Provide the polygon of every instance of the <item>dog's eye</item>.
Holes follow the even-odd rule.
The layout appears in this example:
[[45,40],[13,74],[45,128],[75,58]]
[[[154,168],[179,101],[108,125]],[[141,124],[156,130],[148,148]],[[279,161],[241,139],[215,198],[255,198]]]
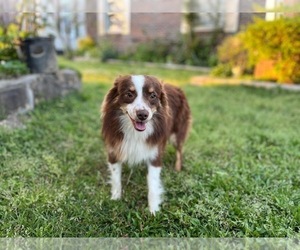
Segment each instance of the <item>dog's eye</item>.
[[150,95],[150,97],[152,100],[156,98],[157,96],[153,91]]
[[134,96],[132,92],[128,92],[124,95],[126,95],[126,97],[131,98],[135,97]]

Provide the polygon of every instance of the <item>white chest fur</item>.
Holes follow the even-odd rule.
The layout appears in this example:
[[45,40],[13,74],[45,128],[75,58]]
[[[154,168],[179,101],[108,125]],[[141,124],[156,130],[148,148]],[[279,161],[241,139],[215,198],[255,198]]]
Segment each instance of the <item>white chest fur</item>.
[[124,138],[121,145],[120,149],[120,153],[122,162],[126,162],[131,165],[134,165],[142,162],[146,162],[155,159],[158,153],[158,146],[151,146],[146,143],[147,138],[153,133],[153,127],[151,121],[146,124],[146,130],[142,132],[136,131],[133,126],[131,121],[125,115],[120,118],[122,124],[121,129],[124,134]]

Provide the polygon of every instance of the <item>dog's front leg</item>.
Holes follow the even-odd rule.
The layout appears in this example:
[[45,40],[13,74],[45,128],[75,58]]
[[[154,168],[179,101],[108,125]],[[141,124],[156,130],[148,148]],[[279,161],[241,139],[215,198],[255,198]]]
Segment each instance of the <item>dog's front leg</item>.
[[153,166],[150,164],[148,164],[148,173],[147,177],[148,189],[148,201],[149,209],[152,214],[155,214],[158,210],[159,212],[160,207],[159,207],[162,201],[163,188],[160,177],[161,169],[163,168],[159,167]]
[[122,190],[121,176],[122,174],[122,164],[119,162],[115,162],[117,163],[108,163],[108,165],[111,175],[110,183],[111,185],[111,199],[113,200],[117,200],[121,198]]

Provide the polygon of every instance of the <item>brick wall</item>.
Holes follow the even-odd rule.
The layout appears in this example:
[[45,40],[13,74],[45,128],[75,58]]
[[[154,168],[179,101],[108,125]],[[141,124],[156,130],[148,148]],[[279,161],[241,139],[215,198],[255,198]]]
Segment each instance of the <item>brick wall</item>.
[[109,39],[119,50],[123,51],[139,43],[146,42],[155,39],[159,39],[174,40],[178,37],[180,33],[181,19],[181,13],[131,13],[131,20],[130,35],[124,35],[120,34],[116,35],[108,35],[100,36],[99,41]]
[[180,13],[132,13],[131,18],[131,32],[132,42],[137,42],[150,40],[154,38],[175,39],[179,35],[180,31],[182,14]]
[[300,0],[283,0],[284,4],[290,6],[297,5],[295,4],[300,4]]
[[[140,42],[144,42],[158,38],[159,39],[167,39],[169,40],[176,39],[180,33],[181,22],[182,18],[182,14],[181,13],[183,4],[183,0],[131,0],[130,11],[131,12],[130,19],[130,35],[107,35],[100,37],[100,42],[102,38],[103,39],[109,39],[116,45],[118,49],[123,50]],[[92,29],[91,32],[95,32]]]
[[157,0],[132,0],[131,3],[131,35],[133,43],[141,41],[146,41],[150,39],[156,38],[175,39],[180,32],[181,22],[182,18],[183,0],[163,0],[165,1]]

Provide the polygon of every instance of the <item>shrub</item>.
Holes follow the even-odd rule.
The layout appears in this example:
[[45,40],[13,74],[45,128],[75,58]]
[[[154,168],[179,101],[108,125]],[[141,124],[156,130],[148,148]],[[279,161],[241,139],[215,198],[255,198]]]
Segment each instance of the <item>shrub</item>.
[[17,60],[19,59],[19,56],[17,52],[17,47],[20,46],[20,41],[30,35],[30,33],[23,31],[20,30],[17,24],[12,23],[5,27],[1,27],[0,25],[0,60],[4,61]]
[[6,78],[15,77],[29,73],[29,71],[25,63],[23,63],[19,61],[12,61],[4,62],[6,61],[1,61],[0,66],[0,78]]
[[105,40],[101,40],[99,44],[94,50],[93,48],[93,55],[91,56],[95,57],[100,58],[101,61],[104,62],[108,60],[109,59],[115,59],[119,57],[119,53],[115,46],[110,42]]
[[145,43],[141,43],[136,46],[132,48],[130,52],[124,54],[122,57],[124,59],[147,62],[157,62],[162,63],[167,61],[167,58],[171,51],[172,45],[170,42],[168,42],[158,39],[156,39]]
[[16,49],[16,43],[18,36],[18,29],[17,25],[13,24],[11,24],[6,28],[0,27],[0,60],[14,60],[18,59],[18,57]]
[[241,75],[245,73],[247,69],[251,69],[251,65],[252,66],[249,62],[248,53],[247,49],[245,47],[243,39],[243,33],[240,33],[234,36],[227,37],[217,49],[218,58],[221,63],[220,70],[223,66],[224,69],[224,64],[228,64],[227,69],[231,68],[232,71],[236,70],[238,71],[237,76]]
[[254,23],[248,26],[244,34],[243,41],[248,52],[250,62],[256,64],[263,60],[272,60],[274,63],[274,67],[277,74],[277,80],[280,82],[291,82],[300,83],[300,20],[299,16],[294,18],[283,18],[273,21],[256,20]]
[[85,53],[89,53],[88,52],[96,47],[96,43],[95,42],[91,37],[87,36],[88,37],[85,37],[78,39],[77,43],[78,47],[77,54],[80,55],[85,55]]
[[90,37],[85,37],[78,40],[78,48],[76,52],[77,55],[86,56],[99,59],[104,62],[105,61],[109,59],[118,58],[119,54],[117,50],[111,42],[105,40],[105,39],[101,40],[98,44]]
[[216,65],[216,58],[211,47],[208,42],[202,41],[198,39],[194,39],[192,44],[187,44],[185,39],[182,37],[176,41],[172,41],[157,39],[144,43],[139,44],[130,51],[125,54],[121,55],[121,59],[149,62],[165,63],[169,62],[177,64],[183,64],[203,66],[211,66]]
[[209,39],[206,40],[195,37],[192,41],[187,41],[187,37],[183,36],[177,41],[172,48],[171,56],[174,63],[180,64],[184,64],[200,66],[216,66],[215,47],[211,44],[211,40]]
[[232,76],[232,70],[230,65],[228,64],[220,64],[218,65],[212,69],[210,73],[212,76],[221,77],[228,77]]

